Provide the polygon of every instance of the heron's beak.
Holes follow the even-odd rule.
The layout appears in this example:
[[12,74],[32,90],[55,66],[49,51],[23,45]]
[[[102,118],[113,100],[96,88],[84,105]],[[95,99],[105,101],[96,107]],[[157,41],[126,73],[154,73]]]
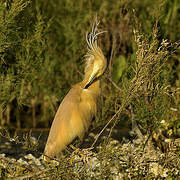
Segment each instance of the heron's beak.
[[85,85],[85,89],[87,89],[90,85],[91,87],[91,85],[100,75],[100,73],[96,71],[97,72],[93,72],[88,80],[87,84]]

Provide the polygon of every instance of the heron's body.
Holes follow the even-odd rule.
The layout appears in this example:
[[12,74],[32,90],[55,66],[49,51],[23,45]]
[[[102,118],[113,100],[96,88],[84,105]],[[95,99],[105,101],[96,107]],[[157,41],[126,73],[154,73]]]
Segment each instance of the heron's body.
[[106,60],[100,48],[96,45],[97,29],[97,23],[93,27],[92,32],[87,36],[87,40],[89,48],[86,60],[87,60],[86,64],[84,80],[81,82],[73,86],[63,100],[59,107],[52,124],[44,152],[45,156],[49,157],[53,157],[57,155],[76,137],[82,138],[84,134],[88,129],[91,122],[97,111],[97,106],[98,96],[100,95],[99,78],[105,70],[106,66]]
[[95,116],[97,109],[97,102],[100,91],[99,86],[99,81],[97,81],[97,82],[93,84],[87,89],[83,89],[83,83],[79,83],[73,86],[63,100],[59,107],[52,124],[45,150],[45,154],[50,157],[52,157],[62,151],[74,138],[78,136],[81,140],[86,131],[87,131],[93,116]]

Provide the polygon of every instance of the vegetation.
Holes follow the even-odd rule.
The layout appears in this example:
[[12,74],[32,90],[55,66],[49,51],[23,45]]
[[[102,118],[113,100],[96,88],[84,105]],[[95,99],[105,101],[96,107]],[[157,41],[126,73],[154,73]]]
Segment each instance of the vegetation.
[[[61,101],[72,85],[81,81],[84,69],[83,56],[86,52],[85,33],[89,31],[96,15],[100,21],[100,30],[108,31],[99,37],[99,44],[109,62],[109,67],[102,80],[102,95],[100,100],[101,108],[89,131],[98,133],[95,139],[84,146],[95,148],[90,150],[84,150],[77,149],[71,153],[65,152],[59,165],[52,165],[42,162],[45,169],[41,170],[35,165],[31,166],[22,164],[12,159],[0,155],[0,177],[11,177],[36,178],[37,176],[69,179],[71,177],[91,179],[114,178],[160,178],[167,177],[174,180],[179,174],[178,167],[180,162],[178,161],[180,128],[180,59],[179,51],[180,23],[178,23],[180,7],[177,0],[168,0],[164,1],[150,0],[92,1],[59,1],[53,0],[49,1],[3,0],[0,3],[0,125],[1,135],[9,141],[14,142],[39,155],[38,144],[33,144],[29,135],[22,138],[17,136],[11,137],[9,131],[23,128],[48,128]],[[119,134],[126,129],[130,130],[133,125],[133,135],[131,134],[131,142],[128,138],[128,144]],[[104,140],[100,138],[104,135],[108,136]],[[115,129],[119,129],[117,133],[113,133]],[[8,164],[15,165],[7,168]],[[90,171],[87,167],[93,167]],[[167,172],[164,176],[164,168]],[[154,171],[153,167],[158,167]]]

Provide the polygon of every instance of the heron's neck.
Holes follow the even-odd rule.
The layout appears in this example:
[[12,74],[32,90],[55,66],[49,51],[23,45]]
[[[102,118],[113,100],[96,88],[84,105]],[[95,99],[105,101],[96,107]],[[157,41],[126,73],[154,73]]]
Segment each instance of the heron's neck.
[[91,84],[92,85],[87,88],[90,90],[92,90],[99,91],[100,87],[100,80],[99,80],[95,81],[95,82]]
[[[86,88],[89,89],[93,89],[96,88],[94,89],[99,88],[100,84],[100,81],[98,80],[94,81],[89,87]],[[82,88],[85,88],[88,82],[88,79],[84,78],[84,80],[80,83]]]
[[[94,93],[98,95],[100,94],[100,80],[98,80],[94,82],[86,89],[89,90]],[[79,83],[82,88],[85,89],[85,87],[88,81],[89,80],[84,78],[84,80],[80,83]]]

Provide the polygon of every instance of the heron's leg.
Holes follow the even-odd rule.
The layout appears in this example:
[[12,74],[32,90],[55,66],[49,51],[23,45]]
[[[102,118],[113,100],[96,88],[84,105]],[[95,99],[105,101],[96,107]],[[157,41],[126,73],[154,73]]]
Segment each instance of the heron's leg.
[[80,140],[82,144],[84,136],[85,133],[84,132],[79,135],[78,136],[78,137]]
[[77,147],[80,147],[80,149],[83,143],[85,132],[82,132],[82,133],[78,135],[78,137],[80,141],[77,145]]
[[[72,146],[72,142],[69,146],[74,150],[76,150],[82,145],[85,132],[84,134],[84,132],[80,134],[77,136],[78,137],[80,141],[81,142],[77,143],[76,148],[73,144]],[[77,139],[78,138],[75,138],[73,142],[75,142]]]

